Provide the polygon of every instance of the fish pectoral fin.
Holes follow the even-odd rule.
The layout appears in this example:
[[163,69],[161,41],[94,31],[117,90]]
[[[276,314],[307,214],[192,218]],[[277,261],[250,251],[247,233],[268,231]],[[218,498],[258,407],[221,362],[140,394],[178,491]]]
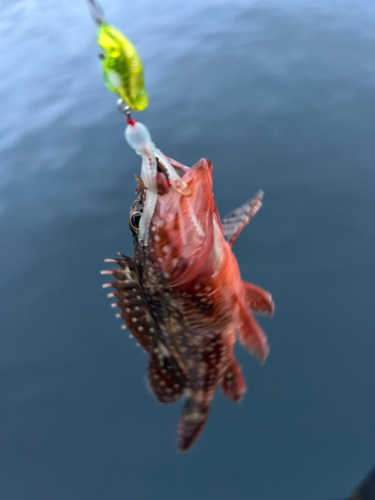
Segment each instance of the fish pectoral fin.
[[224,233],[224,237],[227,242],[232,248],[235,241],[244,227],[247,225],[260,208],[262,204],[263,193],[261,190],[253,199],[245,203],[241,206],[236,209],[229,214],[222,220],[222,224]]
[[172,359],[164,356],[160,353],[154,353],[150,355],[148,371],[148,377],[151,389],[158,401],[162,403],[174,403],[180,399],[184,392],[186,381],[186,377],[177,365]]
[[274,303],[271,294],[265,290],[251,283],[243,282],[244,298],[245,303],[249,310],[256,314],[270,315],[271,316],[274,312]]
[[260,326],[242,302],[243,301],[239,301],[238,322],[238,327],[239,339],[242,345],[244,346],[263,363],[266,359],[269,353],[269,348],[266,335]]
[[230,400],[237,402],[242,399],[242,395],[246,390],[246,386],[239,363],[237,361],[233,356],[230,362],[225,371],[221,384],[222,389],[225,396]]

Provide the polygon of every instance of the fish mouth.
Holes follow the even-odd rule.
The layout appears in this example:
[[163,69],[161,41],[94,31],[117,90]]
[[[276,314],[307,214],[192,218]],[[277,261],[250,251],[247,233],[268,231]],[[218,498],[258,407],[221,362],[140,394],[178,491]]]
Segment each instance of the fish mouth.
[[163,195],[167,194],[171,187],[171,184],[168,177],[167,171],[165,167],[162,162],[158,159],[157,160],[157,174],[156,178],[157,190],[157,194],[162,196]]
[[[168,175],[168,171],[161,159],[157,157],[157,177],[156,175],[157,193],[159,195],[164,195],[168,193],[173,187]],[[182,164],[168,157],[165,158],[170,162],[181,179],[189,169],[189,168]],[[180,191],[181,190],[175,188],[181,195],[186,196],[190,196],[191,194],[190,190],[186,189],[185,183],[183,183],[184,187],[184,192]]]

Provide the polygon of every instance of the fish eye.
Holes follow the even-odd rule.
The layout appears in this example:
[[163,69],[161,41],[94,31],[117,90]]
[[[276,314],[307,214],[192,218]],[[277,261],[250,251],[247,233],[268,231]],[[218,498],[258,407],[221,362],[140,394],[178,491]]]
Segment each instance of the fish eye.
[[106,59],[105,58],[105,54],[101,52],[101,53],[98,54],[98,57],[102,60]]
[[141,217],[142,216],[141,212],[134,212],[131,216],[130,221],[130,225],[132,230],[137,231],[139,230],[139,226]]

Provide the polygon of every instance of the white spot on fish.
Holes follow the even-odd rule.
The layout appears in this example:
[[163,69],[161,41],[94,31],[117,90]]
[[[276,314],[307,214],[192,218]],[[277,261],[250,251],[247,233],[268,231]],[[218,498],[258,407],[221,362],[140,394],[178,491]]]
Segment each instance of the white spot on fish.
[[167,349],[164,345],[164,344],[159,343],[159,348],[161,352],[164,356],[169,356],[169,351]]

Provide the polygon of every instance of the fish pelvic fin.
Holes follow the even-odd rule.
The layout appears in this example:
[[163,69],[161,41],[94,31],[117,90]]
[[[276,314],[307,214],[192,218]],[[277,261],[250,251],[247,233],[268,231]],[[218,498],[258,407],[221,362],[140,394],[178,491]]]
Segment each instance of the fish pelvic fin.
[[266,335],[251,313],[247,309],[244,303],[239,299],[238,324],[238,329],[239,339],[242,345],[247,348],[250,352],[258,358],[261,363],[264,363],[269,353],[269,348]]
[[270,293],[263,289],[251,283],[243,282],[244,298],[245,303],[248,309],[252,311],[253,313],[271,316],[273,315],[275,306]]
[[239,363],[237,361],[233,356],[230,362],[225,371],[221,384],[222,390],[224,395],[230,400],[236,402],[240,401],[244,392],[246,391],[246,386]]
[[232,249],[234,243],[242,230],[250,221],[258,211],[262,205],[263,193],[261,190],[253,199],[245,203],[241,206],[236,209],[229,214],[222,220],[222,224],[224,233],[224,237],[227,242]]

